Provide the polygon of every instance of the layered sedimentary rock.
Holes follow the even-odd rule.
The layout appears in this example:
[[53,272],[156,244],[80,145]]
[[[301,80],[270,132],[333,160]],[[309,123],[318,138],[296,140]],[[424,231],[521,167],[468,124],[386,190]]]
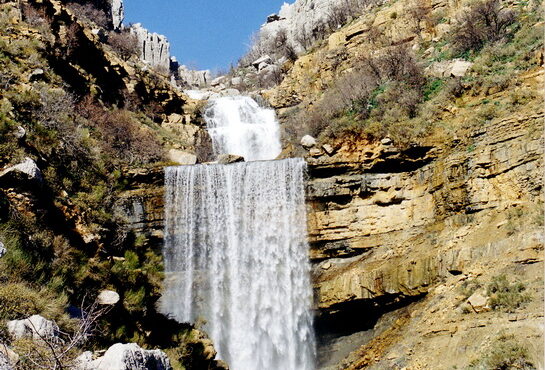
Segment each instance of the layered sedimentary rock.
[[166,37],[157,33],[153,33],[144,28],[139,22],[130,27],[131,32],[136,35],[139,41],[141,49],[141,59],[153,67],[161,71],[168,72],[170,69],[170,45]]

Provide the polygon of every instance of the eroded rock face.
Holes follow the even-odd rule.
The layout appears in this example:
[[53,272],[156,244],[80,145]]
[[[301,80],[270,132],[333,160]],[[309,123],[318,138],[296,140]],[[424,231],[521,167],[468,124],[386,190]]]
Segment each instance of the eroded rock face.
[[543,116],[542,112],[534,115],[509,119],[489,125],[472,133],[477,143],[471,152],[444,147],[420,152],[397,152],[389,146],[370,145],[357,152],[342,149],[333,156],[326,155],[308,160],[311,179],[308,185],[309,209],[309,229],[312,248],[311,257],[316,261],[331,260],[332,268],[316,270],[317,304],[319,308],[328,309],[347,302],[358,300],[376,300],[382,297],[408,297],[423,294],[441,277],[463,272],[473,260],[490,258],[500,253],[506,245],[497,234],[486,232],[484,226],[492,215],[503,214],[513,205],[524,204],[529,206],[538,201],[543,179],[541,175],[543,138],[537,133],[530,137],[526,133],[539,126]]
[[124,7],[123,0],[111,0],[111,9],[112,25],[115,30],[117,30],[121,29],[123,20],[124,20]]
[[136,35],[140,43],[141,49],[141,59],[153,67],[162,71],[167,72],[170,70],[170,44],[165,36],[150,32],[139,23],[138,23],[130,27],[131,32]]
[[269,16],[266,23],[261,27],[260,33],[261,37],[265,37],[273,40],[281,30],[286,32],[287,42],[293,46],[299,54],[304,51],[304,45],[301,44],[300,39],[301,32],[309,32],[323,24],[328,18],[332,8],[339,1],[333,0],[322,0],[314,1],[298,0],[291,4],[284,3],[279,12],[273,16]]
[[176,77],[178,81],[181,86],[189,88],[199,88],[206,87],[210,83],[212,79],[212,75],[210,70],[190,70],[186,65],[182,65],[175,68]]

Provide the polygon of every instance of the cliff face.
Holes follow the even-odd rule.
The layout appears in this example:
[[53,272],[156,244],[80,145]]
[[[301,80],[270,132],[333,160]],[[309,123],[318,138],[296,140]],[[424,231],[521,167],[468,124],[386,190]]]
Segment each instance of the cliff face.
[[[543,335],[537,327],[543,316],[543,286],[539,273],[543,260],[541,225],[543,155],[542,123],[544,115],[542,110],[507,118],[472,133],[476,148],[469,153],[462,144],[421,149],[420,156],[398,151],[390,145],[361,143],[356,150],[343,147],[334,155],[309,159],[310,180],[309,189],[311,257],[315,262],[314,276],[317,308],[321,314],[318,322],[327,327],[330,320],[348,320],[354,328],[365,326],[369,317],[420,297],[421,303],[410,307],[410,317],[399,332],[395,345],[377,357],[365,360],[379,368],[392,367],[404,356],[403,362],[431,368],[444,368],[448,365],[467,366],[490,342],[487,338],[503,330],[519,332],[531,342]],[[464,297],[458,292],[464,281],[475,279],[486,281],[501,273],[526,282],[532,292],[534,303],[514,316],[500,313],[462,314]],[[531,355],[536,360],[542,358],[542,350],[536,347]],[[451,352],[453,345],[464,349],[463,355],[457,356]],[[371,347],[359,354],[364,357]],[[408,353],[402,348],[413,348]]]

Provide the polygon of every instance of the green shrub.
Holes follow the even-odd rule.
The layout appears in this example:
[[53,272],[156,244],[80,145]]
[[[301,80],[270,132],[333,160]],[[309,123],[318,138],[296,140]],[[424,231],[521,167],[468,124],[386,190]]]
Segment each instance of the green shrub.
[[527,370],[536,369],[535,365],[530,361],[527,348],[519,343],[516,339],[514,335],[500,335],[493,343],[491,347],[484,353],[482,357],[470,363],[469,369],[482,370],[497,370],[516,369]]
[[495,277],[494,277],[487,287],[487,293],[490,297],[490,305],[493,310],[503,310],[508,312],[512,312],[526,303],[531,299],[529,295],[524,293],[527,287],[523,283],[519,282],[510,283],[505,275],[500,275]]

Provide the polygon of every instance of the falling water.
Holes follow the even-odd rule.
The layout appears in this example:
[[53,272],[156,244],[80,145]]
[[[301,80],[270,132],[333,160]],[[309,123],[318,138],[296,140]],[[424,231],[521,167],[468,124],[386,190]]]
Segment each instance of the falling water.
[[[306,217],[303,180],[306,164],[301,158],[273,161],[259,161],[226,165],[203,165],[172,167],[166,168],[165,244],[164,251],[166,278],[166,289],[162,299],[162,310],[182,322],[193,322],[204,318],[205,328],[214,342],[219,358],[226,360],[232,370],[310,370],[314,368],[315,346],[312,328],[310,270],[306,237]],[[218,98],[211,102],[205,113],[217,154],[240,154],[250,161],[273,159],[280,153],[279,128],[273,111],[259,107],[255,101],[247,97]]]
[[207,323],[205,327],[215,344],[219,357],[227,361],[233,370],[304,370],[313,368],[313,335],[311,327],[311,299],[303,179],[305,163],[301,158],[225,165],[205,165],[170,167],[166,169],[166,237],[164,253],[167,276],[167,290],[163,297],[163,310],[183,322],[193,322],[203,317]]
[[239,96],[233,97],[224,97],[212,100],[205,111],[205,115],[208,131],[212,139],[215,154],[234,154],[243,156],[247,161],[275,159],[281,153],[280,132],[274,110],[261,108],[251,97]]

